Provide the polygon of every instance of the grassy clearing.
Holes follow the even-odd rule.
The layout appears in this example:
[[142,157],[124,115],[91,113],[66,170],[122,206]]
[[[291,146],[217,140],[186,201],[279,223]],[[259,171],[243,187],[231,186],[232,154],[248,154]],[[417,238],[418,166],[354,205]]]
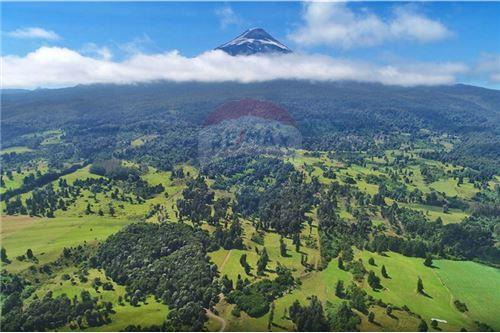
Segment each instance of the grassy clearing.
[[2,149],[1,153],[2,155],[4,154],[15,153],[19,154],[33,151],[34,150],[30,148],[25,146],[12,146],[14,147],[10,147]]
[[12,272],[18,272],[28,268],[32,263],[28,261],[18,261],[15,257],[24,254],[30,247],[41,264],[55,260],[61,253],[63,248],[73,246],[87,242],[93,242],[102,240],[121,229],[125,225],[129,223],[129,220],[124,219],[100,217],[95,216],[82,218],[74,217],[62,217],[50,219],[45,218],[41,219],[37,218],[2,216],[1,241],[12,263],[6,266],[6,269]]
[[134,147],[139,147],[150,141],[154,140],[159,135],[145,135],[131,141],[131,146]]
[[469,311],[465,315],[480,321],[487,323],[497,331],[500,330],[500,316],[498,316],[498,309],[500,309],[500,271],[499,269],[468,261],[463,262],[444,260],[436,260],[434,264],[439,268],[435,271],[443,283],[450,291],[453,295],[453,300],[457,299],[466,303]]
[[[471,305],[475,312],[482,313],[482,318],[485,322],[498,328],[498,319],[494,312],[497,307],[493,306],[500,303],[499,281],[500,270],[470,262],[443,260],[436,261],[434,269],[423,265],[423,259],[406,257],[396,253],[389,253],[385,256],[367,252],[358,252],[356,256],[362,259],[367,269],[374,270],[379,277],[382,264],[386,266],[390,279],[382,279],[383,291],[373,291],[369,286],[365,285],[367,291],[374,297],[399,306],[407,305],[411,310],[420,314],[429,323],[432,317],[446,320],[449,324],[439,324],[443,330],[458,330],[462,327],[470,329],[475,329],[473,322],[469,317],[459,312],[452,302],[456,299]],[[417,278],[421,276],[427,296],[421,295],[416,292]],[[377,267],[370,266],[366,263],[370,257],[374,257]],[[493,310],[481,310],[481,306],[475,305],[482,300],[483,307],[489,307]],[[477,276],[482,276],[480,282],[482,286],[478,287]],[[489,297],[487,301],[484,297]],[[471,318],[480,318],[475,316]]]
[[457,180],[450,178],[445,178],[429,184],[429,188],[432,188],[439,192],[442,192],[451,197],[457,196],[463,198],[470,199],[478,192],[478,188],[474,188],[473,184],[466,182],[468,180],[464,180],[464,184],[457,186]]
[[455,223],[459,223],[464,219],[470,216],[470,215],[458,209],[450,209],[448,213],[444,213],[442,208],[434,206],[419,204],[415,204],[397,203],[401,206],[407,207],[413,209],[421,211],[431,220],[435,220],[439,217],[442,219],[444,224]]

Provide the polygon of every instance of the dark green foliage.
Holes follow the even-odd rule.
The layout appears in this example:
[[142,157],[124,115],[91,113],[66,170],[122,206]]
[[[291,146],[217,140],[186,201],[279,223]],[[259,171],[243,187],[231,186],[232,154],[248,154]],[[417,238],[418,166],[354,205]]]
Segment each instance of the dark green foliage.
[[343,298],[345,295],[344,284],[343,280],[338,280],[335,287],[335,295],[340,298]]
[[242,254],[240,258],[240,263],[241,265],[244,269],[246,274],[249,275],[250,275],[251,271],[251,268],[247,261],[247,254]]
[[422,279],[419,277],[418,276],[417,287],[417,292],[421,294],[425,293],[424,292],[424,288]]
[[295,325],[298,331],[304,332],[305,331],[329,331],[330,327],[329,323],[324,314],[323,307],[321,303],[316,296],[312,296],[309,305],[305,306],[301,306],[299,302],[295,301],[289,309],[289,314],[290,318]]
[[270,313],[268,319],[268,324],[267,326],[268,330],[271,329],[273,323],[274,317],[275,306],[274,301],[271,305],[271,308]]
[[[207,250],[216,248],[213,241],[205,231],[196,230],[182,223],[172,224],[161,224],[140,223],[127,226],[121,231],[109,237],[99,248],[96,255],[91,260],[93,265],[105,269],[107,276],[111,277],[115,282],[126,286],[126,297],[133,304],[144,300],[151,293],[171,308],[168,321],[177,328],[192,328],[196,330],[201,328],[205,319],[203,308],[212,306],[216,302],[218,293],[217,272],[216,266],[209,263],[206,256]],[[182,321],[176,323],[177,318]]]
[[[233,303],[240,309],[244,311],[251,317],[260,317],[269,311],[270,303],[295,286],[295,281],[292,276],[291,271],[283,266],[279,265],[276,271],[278,276],[273,281],[267,280],[261,280],[255,283],[237,288],[227,296],[228,302]],[[238,284],[241,279],[238,279]]]
[[0,254],[0,259],[2,263],[6,263],[6,264],[10,263],[10,260],[8,258],[6,249],[3,247],[1,247]]
[[234,219],[228,229],[223,229],[219,224],[216,228],[214,233],[214,237],[217,243],[222,247],[226,249],[241,249],[245,246],[243,246],[242,234],[243,230],[240,223],[238,219]]
[[385,265],[383,265],[381,269],[381,275],[385,278],[389,278],[389,276],[386,270]]
[[259,275],[263,275],[265,272],[267,265],[268,261],[269,263],[269,257],[266,248],[264,247],[259,258],[257,262],[257,274]]
[[[43,298],[35,299],[24,308],[18,293],[12,293],[6,301],[13,305],[3,307],[2,324],[3,329],[9,331],[21,331],[52,330],[76,322],[78,318],[84,318],[80,322],[79,327],[95,327],[110,322],[109,315],[114,312],[110,302],[99,301],[98,298],[92,298],[90,294],[86,291],[82,291],[79,299],[75,297],[72,301],[64,294],[53,299],[52,292],[48,292]],[[17,302],[13,302],[17,297]]]
[[487,324],[482,322],[476,321],[475,320],[476,327],[477,325],[477,330],[481,332],[494,332],[493,328],[491,327]]
[[424,265],[428,267],[432,267],[433,263],[432,258],[429,254],[424,261]]
[[367,298],[367,294],[363,289],[359,288],[356,284],[352,283],[348,288],[346,293],[346,297],[350,300],[349,305],[350,303],[350,307],[354,308],[363,313],[367,314],[368,312]]
[[[54,181],[63,176],[72,173],[81,168],[85,167],[86,164],[75,164],[70,167],[59,172],[49,172],[44,174],[37,178],[30,178],[29,180],[23,181],[23,185],[19,188],[11,190],[7,190],[2,196],[1,200],[9,201],[9,199],[19,195],[20,194],[28,192],[36,188],[39,188]],[[4,156],[2,154],[1,158],[2,160]]]
[[181,219],[186,218],[191,221],[196,225],[199,225],[203,221],[209,221],[211,218],[211,208],[210,206],[213,202],[214,196],[214,192],[209,189],[204,178],[202,177],[197,177],[197,178],[189,181],[186,189],[182,190],[183,198],[177,201],[177,207],[179,211],[179,218]]
[[380,283],[380,278],[372,271],[370,271],[368,275],[368,280],[367,278],[368,283],[373,290],[382,288],[381,284]]
[[358,315],[353,312],[346,302],[342,302],[335,311],[330,310],[328,314],[328,320],[330,325],[330,329],[334,331],[357,331],[357,326],[361,323],[361,319]]
[[90,172],[98,175],[107,177],[113,179],[125,180],[129,178],[137,178],[139,174],[138,169],[123,166],[122,161],[115,159],[105,160],[97,161],[92,164],[90,168]]
[[467,312],[468,310],[468,308],[466,304],[457,299],[453,302],[455,306],[460,312]]
[[428,326],[426,322],[422,319],[421,320],[418,326],[418,331],[420,332],[424,332],[428,331]]
[[287,255],[287,251],[286,244],[283,239],[284,238],[280,238],[280,254],[282,257],[286,257]]

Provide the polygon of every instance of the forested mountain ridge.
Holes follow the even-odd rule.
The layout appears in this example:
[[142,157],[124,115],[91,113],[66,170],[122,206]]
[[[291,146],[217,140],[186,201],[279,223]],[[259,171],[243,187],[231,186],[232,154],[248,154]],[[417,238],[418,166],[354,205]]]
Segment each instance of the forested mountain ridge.
[[[488,159],[491,167],[498,169],[500,122],[500,91],[464,85],[425,87],[403,87],[364,83],[347,82],[272,81],[268,82],[247,84],[231,83],[170,83],[166,82],[131,85],[92,85],[50,90],[46,89],[2,95],[2,141],[4,147],[23,145],[21,136],[42,130],[63,130],[68,139],[73,137],[75,143],[89,140],[88,135],[92,132],[100,132],[101,140],[112,139],[114,150],[123,148],[119,139],[142,132],[146,134],[178,132],[178,136],[187,143],[183,156],[188,159],[194,157],[189,151],[189,142],[195,141],[196,132],[211,112],[224,103],[230,101],[250,98],[272,102],[286,109],[294,118],[304,139],[304,147],[323,150],[336,149],[349,150],[352,145],[362,146],[371,145],[378,134],[391,137],[399,133],[411,133],[416,136],[425,135],[424,130],[460,137],[465,142],[447,155],[450,160],[466,154],[473,164],[473,158]],[[82,149],[74,153],[76,158],[93,158],[93,152]],[[346,142],[346,135],[350,135],[350,142]]]

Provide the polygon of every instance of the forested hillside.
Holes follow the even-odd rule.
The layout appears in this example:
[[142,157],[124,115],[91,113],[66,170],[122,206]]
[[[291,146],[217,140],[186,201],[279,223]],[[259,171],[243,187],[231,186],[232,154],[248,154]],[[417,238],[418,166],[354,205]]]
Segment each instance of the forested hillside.
[[484,331],[499,330],[500,281],[500,92],[471,86],[400,87],[348,82],[273,81],[253,84],[219,83],[157,83],[134,85],[93,85],[62,89],[2,92],[2,143],[0,185],[2,217],[1,240],[1,325],[7,330],[177,331],[181,330],[238,331]]

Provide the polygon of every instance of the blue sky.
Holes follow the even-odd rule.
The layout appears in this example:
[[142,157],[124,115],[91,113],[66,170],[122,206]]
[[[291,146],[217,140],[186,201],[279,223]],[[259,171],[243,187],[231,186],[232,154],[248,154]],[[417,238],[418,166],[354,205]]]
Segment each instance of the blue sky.
[[[2,57],[16,57],[17,64],[27,64],[26,55],[43,47],[67,49],[89,58],[106,58],[108,62],[119,63],[137,55],[153,55],[178,50],[182,57],[193,58],[233,38],[249,27],[261,27],[300,54],[321,54],[335,59],[358,62],[371,66],[385,66],[415,64],[414,69],[419,66],[449,64],[462,65],[467,70],[456,67],[445,74],[453,75],[453,82],[461,82],[496,88],[500,87],[500,31],[497,21],[500,16],[500,3],[429,2],[421,3],[394,3],[355,2],[318,10],[299,2],[226,2],[222,3],[194,2],[171,3],[167,2],[139,3],[40,3],[3,2],[2,7]],[[45,85],[41,77],[37,85]],[[336,31],[345,26],[347,31]],[[19,76],[23,73],[11,73]],[[323,14],[329,11],[330,16]]]

